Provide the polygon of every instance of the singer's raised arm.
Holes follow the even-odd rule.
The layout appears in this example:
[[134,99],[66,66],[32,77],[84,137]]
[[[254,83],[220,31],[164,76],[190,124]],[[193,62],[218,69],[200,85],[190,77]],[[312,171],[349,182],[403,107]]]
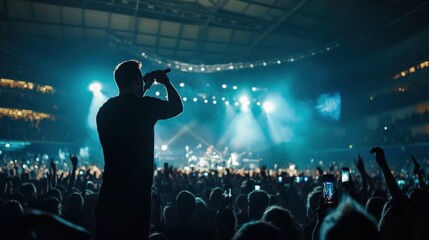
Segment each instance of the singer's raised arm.
[[166,89],[168,97],[168,111],[166,116],[163,117],[167,118],[171,118],[176,116],[183,112],[183,104],[181,98],[179,94],[175,88],[171,83],[166,73],[170,71],[162,70],[156,70],[158,71],[151,72],[151,73],[158,83],[160,83],[164,85]]

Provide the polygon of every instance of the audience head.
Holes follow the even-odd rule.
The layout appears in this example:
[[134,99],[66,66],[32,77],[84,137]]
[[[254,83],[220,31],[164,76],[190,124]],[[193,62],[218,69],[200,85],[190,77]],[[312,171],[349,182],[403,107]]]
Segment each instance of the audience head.
[[163,215],[164,225],[169,226],[175,226],[177,222],[177,212],[175,207],[171,205],[168,205],[164,207],[163,211]]
[[60,190],[56,188],[53,188],[51,189],[47,192],[46,197],[53,197],[57,198],[61,203],[63,199],[62,198],[62,194]]
[[30,182],[25,182],[20,186],[19,191],[20,192],[24,195],[25,199],[25,200],[28,205],[31,204],[36,200],[37,196],[37,190],[34,184]]
[[196,202],[194,214],[193,216],[196,224],[199,225],[204,226],[207,224],[208,220],[208,209],[207,205],[203,199],[199,197],[196,197]]
[[378,223],[381,217],[384,205],[386,202],[387,201],[383,198],[379,197],[372,197],[370,198],[369,198],[366,204],[366,212],[375,218],[375,221]]
[[77,219],[80,215],[82,211],[84,201],[83,198],[80,193],[72,193],[67,200],[67,201],[64,207],[64,216],[65,214],[68,218]]
[[354,239],[358,240],[365,239],[380,239],[380,237],[374,220],[364,212],[364,210],[355,202],[348,198],[341,203],[338,207],[327,216],[325,218],[321,227],[320,232],[321,240],[349,239]]
[[216,208],[216,210],[219,206],[220,202],[222,198],[222,193],[223,195],[222,189],[218,187],[214,188],[213,188],[210,194],[210,198],[209,203],[212,208]]
[[23,208],[26,208],[27,206],[26,200],[24,196],[21,192],[14,192],[16,193],[12,193],[9,199],[10,200],[15,200],[19,202]]
[[382,239],[425,239],[429,235],[428,222],[427,217],[422,216],[420,211],[415,208],[414,203],[410,199],[406,198],[401,199],[397,199],[391,198],[385,205],[382,216],[378,225],[380,233]]
[[316,214],[316,210],[319,206],[319,203],[318,203],[321,198],[322,194],[322,191],[320,187],[318,187],[308,194],[307,199],[306,207],[307,211],[307,219],[309,222],[313,222],[316,221],[317,218],[315,212]]
[[168,240],[167,236],[162,233],[156,232],[154,233],[152,233],[149,237],[148,239],[151,240]]
[[61,204],[59,200],[57,198],[53,197],[48,197],[44,199],[43,199],[39,206],[39,209],[43,211],[51,213],[58,216],[59,215],[61,214]]
[[416,188],[411,191],[409,195],[410,199],[414,202],[419,209],[421,211],[427,216],[429,216],[429,192],[419,188]]
[[296,240],[300,239],[300,232],[298,226],[289,210],[287,210],[279,206],[271,206],[265,211],[263,215],[262,220],[273,224],[275,226],[280,229],[284,238],[290,240],[288,239]]
[[282,238],[280,230],[276,227],[270,223],[269,223],[262,221],[255,221],[244,224],[237,232],[236,232],[233,238],[233,240],[268,240],[266,239],[273,240],[281,240]]
[[238,195],[235,201],[235,204],[240,211],[241,212],[247,212],[248,204],[248,202],[247,195],[243,194],[239,194],[241,195]]
[[255,190],[248,194],[248,214],[250,219],[253,220],[260,220],[264,212],[269,205],[269,197],[267,193],[265,191],[261,190]]
[[184,190],[177,195],[176,200],[176,206],[178,215],[178,219],[186,221],[190,219],[194,211],[196,203],[195,197],[191,192]]

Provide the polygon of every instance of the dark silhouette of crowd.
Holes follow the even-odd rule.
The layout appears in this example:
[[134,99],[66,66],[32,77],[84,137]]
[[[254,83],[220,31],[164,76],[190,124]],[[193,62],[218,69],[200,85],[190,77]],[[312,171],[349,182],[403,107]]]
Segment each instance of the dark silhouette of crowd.
[[[288,169],[268,169],[263,166],[255,170],[241,169],[177,169],[167,164],[154,170],[151,200],[150,239],[302,239],[429,239],[429,195],[427,187],[428,177],[424,174],[428,169],[426,160],[412,158],[408,171],[390,168],[382,148],[372,148],[375,160],[358,158],[351,170],[351,182],[342,182],[337,166],[326,169],[304,169],[292,172]],[[102,180],[100,171],[96,166],[82,165],[76,157],[71,157],[68,167],[63,163],[51,160],[31,161],[24,159],[15,161],[4,159],[0,169],[0,239],[95,239],[95,211],[98,194]],[[336,178],[334,198],[333,204],[324,201],[322,185],[322,176],[328,173],[334,174]],[[366,166],[371,161],[376,161],[378,168],[369,170]],[[135,191],[124,184],[121,191]]]

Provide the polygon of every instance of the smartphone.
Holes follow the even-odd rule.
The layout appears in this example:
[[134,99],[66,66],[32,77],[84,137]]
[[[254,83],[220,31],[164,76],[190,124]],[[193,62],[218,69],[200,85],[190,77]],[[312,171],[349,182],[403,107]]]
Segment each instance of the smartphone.
[[254,191],[255,190],[260,190],[260,185],[255,185]]
[[344,184],[344,182],[349,182],[350,180],[350,172],[349,168],[343,167],[341,173],[341,180]]
[[281,183],[282,183],[283,179],[282,176],[279,176],[278,178],[278,182]]
[[302,182],[301,181],[301,177],[300,176],[296,176],[295,178],[295,182],[298,183]]
[[204,172],[203,176],[204,175],[206,177],[209,175],[208,172]]
[[335,179],[333,174],[325,174],[322,176],[323,190],[323,198],[325,202],[326,203],[331,204],[329,203],[333,203],[334,193],[334,183]]
[[79,172],[79,175],[83,175],[84,173],[83,169],[82,171],[81,169]]

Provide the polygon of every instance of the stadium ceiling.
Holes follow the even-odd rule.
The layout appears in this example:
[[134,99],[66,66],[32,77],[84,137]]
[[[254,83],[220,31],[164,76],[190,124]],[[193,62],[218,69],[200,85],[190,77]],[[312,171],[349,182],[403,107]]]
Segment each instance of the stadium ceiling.
[[428,1],[412,0],[194,0],[36,0],[29,1],[21,0],[0,0],[0,22],[1,36],[8,37],[24,36],[28,38],[44,36],[61,41],[67,39],[82,43],[86,40],[97,40],[101,46],[116,50],[140,51],[170,59],[197,64],[210,64],[257,60],[263,58],[281,57],[296,54],[325,46],[333,42],[344,43],[362,40],[379,31],[395,26],[395,32],[382,36],[382,43],[388,43],[408,35],[417,33],[428,26]]

